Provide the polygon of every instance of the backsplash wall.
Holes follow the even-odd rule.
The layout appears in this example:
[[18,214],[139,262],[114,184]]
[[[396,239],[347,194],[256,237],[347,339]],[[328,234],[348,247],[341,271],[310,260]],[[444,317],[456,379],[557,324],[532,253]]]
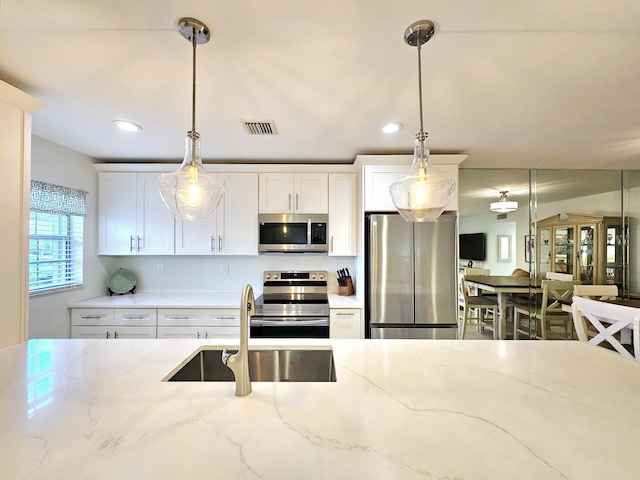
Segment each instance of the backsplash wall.
[[[257,296],[262,292],[262,273],[268,270],[324,270],[328,272],[330,293],[337,293],[336,270],[347,267],[354,274],[354,257],[336,257],[319,254],[288,254],[274,253],[255,256],[165,256],[99,257],[107,273],[115,272],[118,268],[127,268],[137,275],[137,292],[238,292],[239,296],[245,284],[251,284]],[[158,264],[164,264],[164,273],[158,273]],[[228,273],[222,273],[226,265]]]

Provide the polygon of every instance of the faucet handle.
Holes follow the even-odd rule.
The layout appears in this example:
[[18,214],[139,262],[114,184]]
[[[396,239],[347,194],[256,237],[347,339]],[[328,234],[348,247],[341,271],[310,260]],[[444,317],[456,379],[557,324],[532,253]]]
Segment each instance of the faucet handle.
[[225,365],[229,365],[228,364],[229,359],[234,359],[238,357],[239,355],[239,351],[238,351],[234,353],[229,353],[227,348],[226,347],[223,349],[222,356],[222,361]]

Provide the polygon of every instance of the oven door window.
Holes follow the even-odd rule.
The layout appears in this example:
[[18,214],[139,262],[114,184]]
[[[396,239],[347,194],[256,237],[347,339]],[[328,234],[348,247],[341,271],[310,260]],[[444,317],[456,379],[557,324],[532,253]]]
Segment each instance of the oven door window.
[[260,243],[267,245],[290,244],[296,244],[305,245],[308,243],[307,238],[307,223],[262,223],[260,226]]

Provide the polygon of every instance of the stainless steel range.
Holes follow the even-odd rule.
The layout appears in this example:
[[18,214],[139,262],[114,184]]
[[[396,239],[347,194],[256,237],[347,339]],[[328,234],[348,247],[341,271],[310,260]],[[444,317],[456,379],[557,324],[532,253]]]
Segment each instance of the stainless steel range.
[[250,333],[252,338],[329,338],[329,309],[327,289],[327,271],[266,271],[263,275],[263,294],[256,299],[255,308],[255,314],[250,317]]

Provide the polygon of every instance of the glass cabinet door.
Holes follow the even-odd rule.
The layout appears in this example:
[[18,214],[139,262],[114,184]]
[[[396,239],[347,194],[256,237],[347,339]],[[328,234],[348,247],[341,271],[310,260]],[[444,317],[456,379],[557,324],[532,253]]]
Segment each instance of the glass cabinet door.
[[622,288],[623,272],[623,250],[626,238],[624,234],[622,224],[605,224],[605,283],[618,285],[620,292]]
[[579,280],[584,284],[594,284],[594,272],[595,250],[594,239],[596,234],[594,225],[581,225],[579,228],[580,236],[580,240],[578,256],[579,262]]
[[537,240],[539,256],[538,260],[539,270],[538,275],[544,279],[547,272],[552,271],[550,267],[551,257],[551,249],[552,245],[550,244],[551,230],[547,228],[540,228],[538,231],[538,238]]
[[552,271],[560,273],[575,274],[574,269],[574,227],[556,227],[554,230],[554,245],[555,249],[553,261],[554,262]]

